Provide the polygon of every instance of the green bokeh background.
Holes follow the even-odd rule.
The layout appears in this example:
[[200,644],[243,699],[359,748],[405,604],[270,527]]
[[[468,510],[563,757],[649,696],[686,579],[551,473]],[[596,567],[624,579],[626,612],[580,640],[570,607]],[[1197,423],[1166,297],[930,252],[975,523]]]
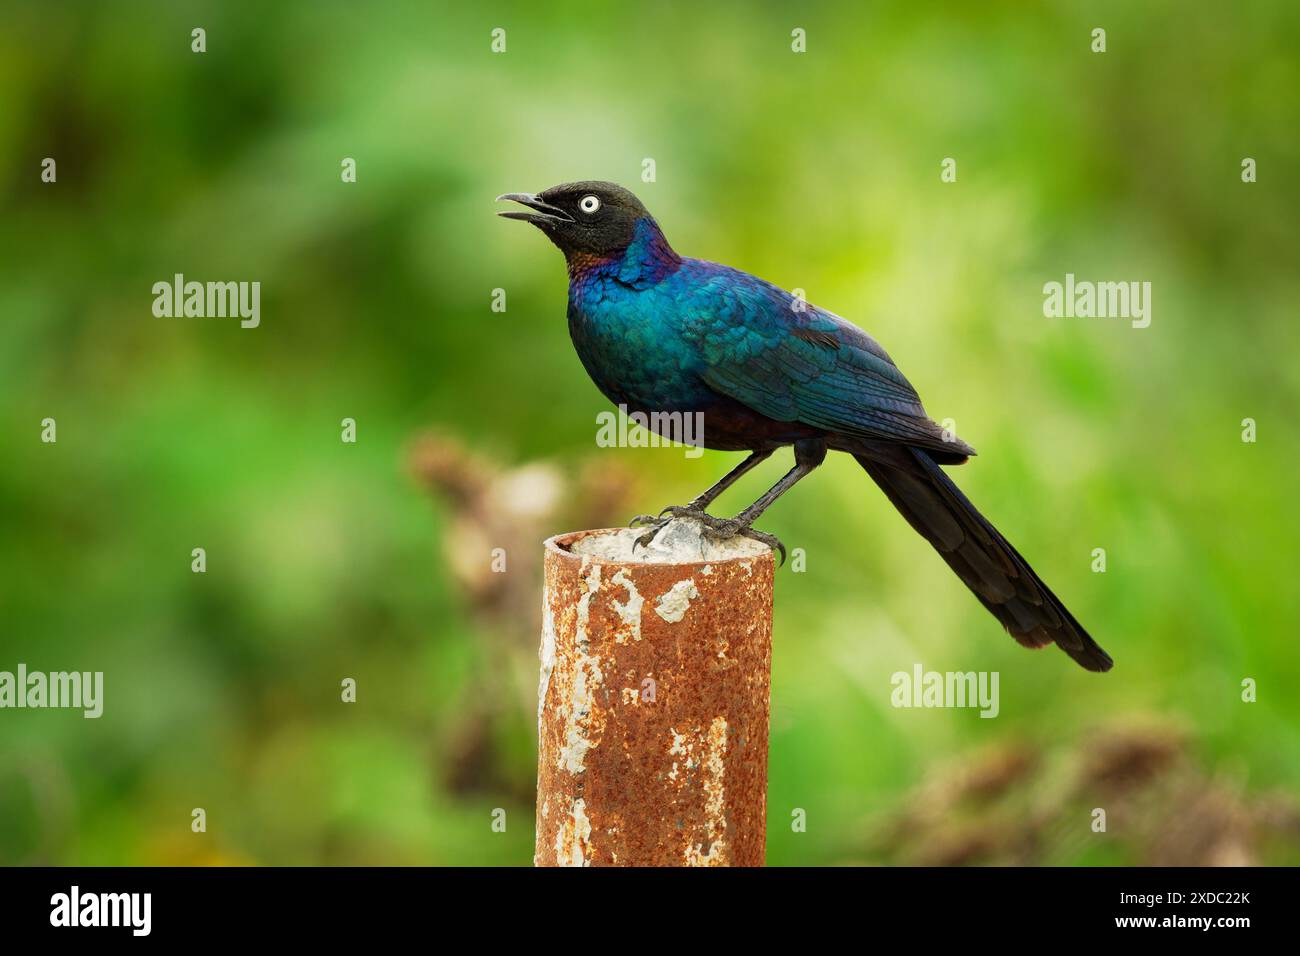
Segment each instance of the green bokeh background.
[[[525,709],[496,724],[480,786],[447,787],[445,741],[492,652],[443,566],[447,511],[414,484],[402,461],[412,436],[433,425],[507,464],[617,457],[642,477],[646,510],[691,497],[736,461],[728,454],[595,447],[596,415],[608,406],[584,375],[565,334],[563,262],[535,231],[492,217],[494,195],[591,177],[634,187],[680,251],[746,268],[857,322],[884,343],[938,419],[949,417],[981,454],[955,476],[1118,661],[1111,675],[1087,675],[1054,649],[1030,654],[1006,637],[851,461],[834,460],[771,511],[762,525],[807,554],[807,572],[778,574],[769,805],[771,864],[870,860],[852,847],[863,821],[898,804],[934,764],[1009,739],[1071,747],[1102,724],[1156,716],[1188,728],[1207,767],[1233,767],[1247,790],[1300,790],[1296,463],[1299,394],[1300,8],[1286,2],[1158,3],[829,4],[795,14],[776,5],[297,3],[3,4],[0,41],[0,669],[104,670],[105,715],[0,710],[0,863],[525,864],[531,861],[534,728]],[[1002,715],[891,709],[889,675],[921,661],[928,669],[1000,671]],[[262,282],[262,327],[243,331],[233,319],[155,319],[150,287],[174,275]],[[1151,281],[1153,322],[1043,318],[1042,284],[1070,272],[1087,279]],[[778,455],[721,502],[737,511],[789,466]],[[1129,862],[1121,842],[1097,844],[1062,863]],[[359,703],[339,703],[340,677],[359,680]],[[190,834],[190,808],[207,809],[208,833]],[[357,444],[339,442],[342,417],[358,420]],[[39,182],[43,157],[57,158],[57,184]],[[340,182],[341,158],[357,158],[358,182]],[[190,573],[194,546],[207,548],[208,573]],[[957,158],[958,182],[940,183],[942,158]],[[206,28],[208,53],[190,52],[192,27]],[[1241,182],[1242,157],[1258,160],[1258,183]],[[1107,29],[1108,52],[1090,52],[1090,30]],[[57,419],[57,444],[39,441],[43,418]],[[808,811],[806,834],[786,825],[793,807]],[[790,52],[794,26],[807,29],[807,54]],[[507,53],[490,52],[492,28],[507,29]],[[1259,681],[1258,703],[1240,701],[1245,677]],[[496,287],[509,292],[504,315],[488,308]],[[506,833],[491,832],[494,807],[507,809]],[[657,181],[640,183],[643,158],[656,160]],[[1091,573],[1096,547],[1107,549],[1107,573]],[[1256,444],[1240,438],[1246,417],[1259,423]]]

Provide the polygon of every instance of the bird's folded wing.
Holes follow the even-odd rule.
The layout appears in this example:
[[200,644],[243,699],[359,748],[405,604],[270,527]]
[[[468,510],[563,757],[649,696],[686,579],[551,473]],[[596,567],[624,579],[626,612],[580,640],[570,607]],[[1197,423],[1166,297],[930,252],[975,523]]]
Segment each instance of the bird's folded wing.
[[706,366],[700,375],[710,387],[771,418],[782,421],[796,421],[835,432],[867,439],[898,441],[958,456],[973,454],[974,450],[928,418],[914,389],[876,342],[858,328],[813,306],[783,316],[784,307],[765,298],[738,309],[727,309],[725,318],[700,324],[699,337]]

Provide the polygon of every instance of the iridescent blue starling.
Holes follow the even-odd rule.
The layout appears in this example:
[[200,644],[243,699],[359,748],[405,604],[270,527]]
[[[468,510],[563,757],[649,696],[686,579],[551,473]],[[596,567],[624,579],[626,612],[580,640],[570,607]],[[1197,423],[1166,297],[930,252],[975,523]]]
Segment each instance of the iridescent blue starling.
[[[956,486],[940,466],[964,463],[975,450],[928,418],[914,389],[875,339],[851,323],[754,276],[726,266],[678,255],[641,202],[627,190],[606,181],[559,184],[541,193],[502,195],[528,208],[500,215],[534,224],[565,254],[569,274],[568,321],[571,338],[586,371],[606,397],[632,412],[701,414],[705,447],[750,453],[744,461],[688,505],[666,508],[645,535],[651,538],[671,517],[692,516],[716,536],[745,534],[781,548],[775,538],[752,529],[752,523],[781,495],[822,463],[828,450],[852,454],[897,509],[1019,643],[1035,648],[1054,643],[1086,669],[1105,672],[1113,663],[1029,565]],[[793,447],[795,466],[772,488],[734,518],[721,520],[705,513],[714,498],[783,445]]]

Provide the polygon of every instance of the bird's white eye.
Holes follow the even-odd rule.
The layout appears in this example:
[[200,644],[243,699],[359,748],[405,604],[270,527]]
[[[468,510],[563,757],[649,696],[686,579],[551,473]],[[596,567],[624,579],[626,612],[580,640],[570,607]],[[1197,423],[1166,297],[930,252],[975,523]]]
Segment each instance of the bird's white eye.
[[579,205],[581,211],[589,215],[594,213],[600,208],[600,200],[594,195],[588,195],[581,199]]

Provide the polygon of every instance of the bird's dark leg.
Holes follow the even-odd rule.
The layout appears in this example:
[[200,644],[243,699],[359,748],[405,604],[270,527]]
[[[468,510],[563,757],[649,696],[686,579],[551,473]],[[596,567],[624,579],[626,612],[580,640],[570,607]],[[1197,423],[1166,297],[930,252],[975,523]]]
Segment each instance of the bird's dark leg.
[[[704,492],[684,506],[669,506],[662,510],[657,518],[665,515],[676,516],[675,513],[703,513],[712,502],[745,474],[772,455],[773,449],[755,450],[744,460]],[[655,520],[655,516],[639,515],[632,523],[640,523],[643,519],[648,523]]]
[[[774,536],[753,530],[751,525],[771,504],[824,461],[826,453],[825,441],[818,439],[801,439],[794,443],[795,466],[755,502],[731,519],[716,519],[700,511],[688,511],[684,508],[664,509],[671,517],[686,516],[701,521],[706,532],[714,537],[727,538],[740,535],[762,542],[780,553],[784,563],[786,552],[784,545]],[[757,452],[697,499],[710,502],[745,472],[770,455],[770,451]],[[661,520],[636,542],[644,546],[648,544],[667,522]],[[641,516],[652,521],[657,520],[646,516]]]
[[825,443],[820,439],[803,439],[794,444],[796,465],[756,501],[733,518],[721,521],[713,519],[705,523],[706,532],[714,536],[724,538],[741,535],[761,541],[780,553],[784,563],[786,552],[782,543],[774,536],[752,530],[751,525],[771,504],[824,461],[826,453]]
[[671,519],[677,517],[692,517],[702,520],[710,518],[706,513],[707,507],[720,495],[745,474],[770,456],[774,449],[769,448],[756,450],[708,489],[684,506],[668,506],[657,515],[638,515],[630,522],[634,526],[639,524],[650,525],[649,530],[637,540],[637,544],[646,547]]

